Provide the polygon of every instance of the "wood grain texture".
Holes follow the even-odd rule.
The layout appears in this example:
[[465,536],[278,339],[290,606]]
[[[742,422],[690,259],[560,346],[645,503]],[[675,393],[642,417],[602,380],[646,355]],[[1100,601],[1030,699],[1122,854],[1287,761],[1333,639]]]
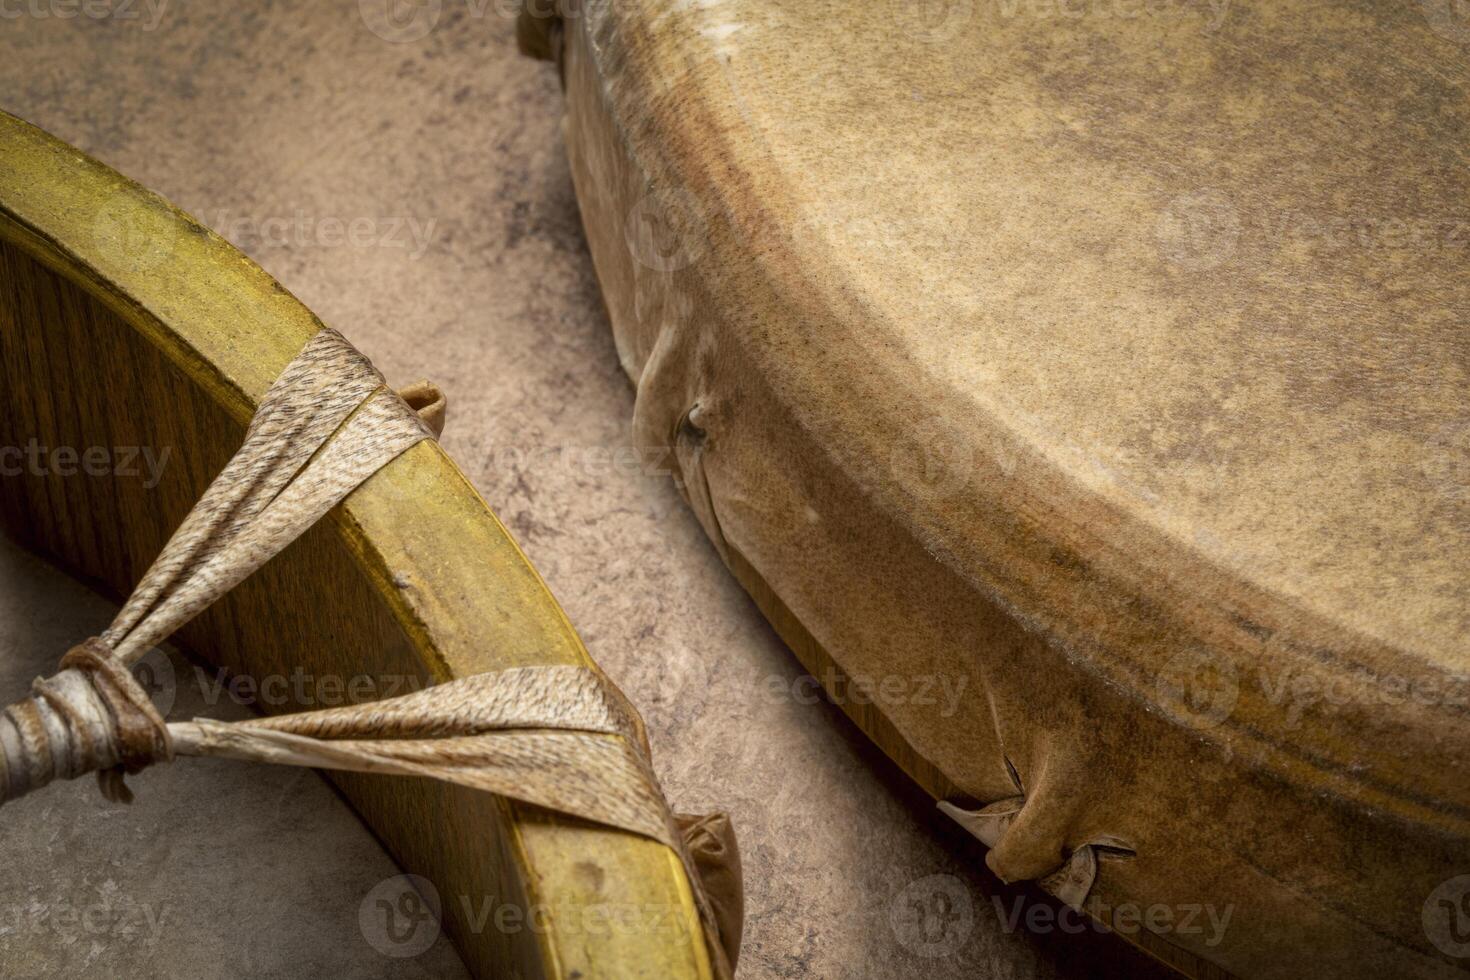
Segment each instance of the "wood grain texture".
[[[114,595],[124,594],[238,443],[256,400],[319,324],[291,295],[224,241],[128,181],[13,117],[0,115],[0,341],[6,446],[145,447],[170,454],[155,487],[119,472],[98,476],[26,472],[0,482],[0,508],[12,532]],[[372,479],[322,523],[180,634],[185,645],[218,664],[255,678],[306,671],[321,677],[370,678],[378,690],[533,663],[592,665],[574,631],[507,533],[436,444],[418,445]],[[434,882],[443,900],[447,928],[477,976],[701,977],[709,970],[686,881],[672,852],[652,842],[451,787],[414,781],[341,776],[337,783],[402,865]],[[487,902],[539,911],[538,928],[507,929],[475,918]],[[643,917],[589,929],[588,915],[620,908],[643,909]]]

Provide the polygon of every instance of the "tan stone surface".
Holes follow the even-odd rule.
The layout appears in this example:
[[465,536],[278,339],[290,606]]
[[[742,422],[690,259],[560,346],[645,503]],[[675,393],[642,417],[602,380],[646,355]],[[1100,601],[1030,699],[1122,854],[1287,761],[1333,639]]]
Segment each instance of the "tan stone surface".
[[[0,24],[0,86],[5,106],[154,188],[233,241],[369,354],[396,384],[427,374],[451,399],[446,444],[538,566],[592,651],[644,713],[668,795],[682,809],[731,808],[745,855],[748,907],[741,977],[767,978],[1158,976],[1120,942],[1092,937],[1006,931],[991,900],[1046,906],[1032,891],[1006,889],[981,871],[981,852],[954,829],[832,707],[788,694],[801,671],[724,569],[653,457],[629,468],[632,394],[618,363],[585,247],[558,129],[563,104],[552,72],[518,57],[503,5],[444,0],[437,29],[420,40],[390,44],[366,28],[357,3],[192,4],[171,0],[151,30],[146,6],[137,21],[23,17]],[[207,923],[217,863],[264,889],[297,877],[294,863],[251,847],[248,855],[160,861],[149,868]],[[277,936],[335,968],[358,953],[317,920],[289,921],[289,909],[276,919],[242,923],[250,937]],[[133,971],[188,960],[200,932],[180,929]],[[290,906],[338,903],[355,918],[362,889],[326,881]],[[892,923],[912,911],[911,900],[929,909],[933,933],[904,945]],[[348,965],[347,976],[445,974],[437,960],[407,969]],[[326,827],[347,822],[332,798],[302,801]],[[136,888],[142,871],[123,862],[110,870],[120,888]],[[47,614],[70,636],[69,599],[57,598]],[[348,865],[382,858],[343,847]],[[82,874],[89,857],[77,852],[61,859]],[[208,934],[211,950],[245,938]]]

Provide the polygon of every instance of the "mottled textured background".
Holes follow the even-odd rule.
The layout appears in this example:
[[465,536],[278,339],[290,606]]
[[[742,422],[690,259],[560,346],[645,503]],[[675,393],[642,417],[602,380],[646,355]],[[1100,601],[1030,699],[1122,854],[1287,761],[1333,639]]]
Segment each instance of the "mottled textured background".
[[[632,392],[618,365],[584,241],[558,129],[562,105],[553,68],[518,56],[506,0],[444,0],[435,31],[395,44],[370,29],[375,2],[212,3],[140,0],[100,18],[52,0],[10,4],[0,22],[0,104],[158,191],[234,242],[370,355],[396,384],[427,375],[448,391],[452,411],[444,443],[528,552],[597,658],[645,714],[665,788],[680,809],[733,811],[745,856],[749,916],[740,974],[746,978],[1030,978],[1164,975],[1118,940],[1006,926],[1004,916],[1051,903],[1034,891],[1004,887],[983,871],[982,850],[941,819],[924,798],[829,705],[790,695],[801,670],[728,575],[666,477],[626,464]],[[31,955],[29,976],[128,975],[371,977],[455,974],[444,945],[409,963],[378,958],[356,929],[359,903],[393,868],[323,783],[298,773],[254,774],[247,794],[232,771],[208,767],[199,776],[169,774],[205,799],[178,807],[162,784],[144,806],[121,814],[86,801],[75,811],[58,796],[6,817],[31,826],[4,834],[0,908],[61,908],[94,883],[140,902],[169,899],[183,911],[144,954],[133,937],[10,933],[0,917],[0,955]],[[24,589],[26,616],[3,621],[7,689],[14,688],[105,615],[74,588],[40,587],[30,557],[10,553],[0,561],[0,593]],[[30,854],[18,877],[11,855]]]

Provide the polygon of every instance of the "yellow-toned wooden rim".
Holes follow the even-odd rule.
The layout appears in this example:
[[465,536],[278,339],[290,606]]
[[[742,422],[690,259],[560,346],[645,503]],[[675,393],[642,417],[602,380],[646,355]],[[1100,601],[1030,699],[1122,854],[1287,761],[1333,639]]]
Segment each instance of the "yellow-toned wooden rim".
[[[228,242],[144,188],[22,120],[0,113],[0,242],[14,246],[107,306],[243,427],[269,384],[322,324],[303,304]],[[362,810],[370,827],[400,859],[410,838],[439,834],[436,857],[424,867],[411,867],[441,888],[446,925],[472,970],[480,977],[594,975],[601,977],[706,977],[712,975],[688,881],[674,852],[655,842],[457,789],[445,794],[449,808],[432,810],[433,823],[386,821],[371,808]],[[405,636],[424,670],[435,681],[518,665],[594,665],[558,604],[501,523],[438,444],[426,441],[399,458],[353,494],[327,521]],[[510,939],[476,917],[478,902],[519,891],[530,910],[551,910]],[[510,855],[518,883],[499,881],[493,868],[465,868],[455,855],[471,853],[464,842],[498,833],[500,850]],[[631,905],[650,915],[634,928],[587,928],[564,910]],[[377,792],[399,795],[408,810],[425,791],[416,781],[402,779]],[[516,949],[514,964],[504,962],[507,947]]]

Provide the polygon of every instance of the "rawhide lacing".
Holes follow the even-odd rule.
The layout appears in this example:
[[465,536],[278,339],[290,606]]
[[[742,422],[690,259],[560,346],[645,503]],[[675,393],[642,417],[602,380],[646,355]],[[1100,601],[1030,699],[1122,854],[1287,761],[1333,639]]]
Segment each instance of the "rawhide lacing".
[[[739,861],[726,820],[674,818],[653,774],[633,710],[598,672],[575,666],[526,667],[465,677],[397,698],[304,713],[228,723],[206,719],[166,724],[127,667],[275,555],[383,466],[442,427],[445,401],[437,390],[422,384],[406,392],[423,417],[390,390],[368,361],[333,331],[324,329],[312,338],[263,397],[243,444],[170,539],[106,632],[70,650],[55,677],[34,682],[32,696],[0,713],[0,805],[60,780],[97,772],[105,795],[114,802],[132,799],[122,777],[177,756],[210,756],[335,770],[428,777],[524,801],[654,839],[675,849],[687,872],[716,974],[730,976],[740,941]],[[709,875],[718,887],[704,888],[700,869],[713,867],[717,857],[722,873]]]

